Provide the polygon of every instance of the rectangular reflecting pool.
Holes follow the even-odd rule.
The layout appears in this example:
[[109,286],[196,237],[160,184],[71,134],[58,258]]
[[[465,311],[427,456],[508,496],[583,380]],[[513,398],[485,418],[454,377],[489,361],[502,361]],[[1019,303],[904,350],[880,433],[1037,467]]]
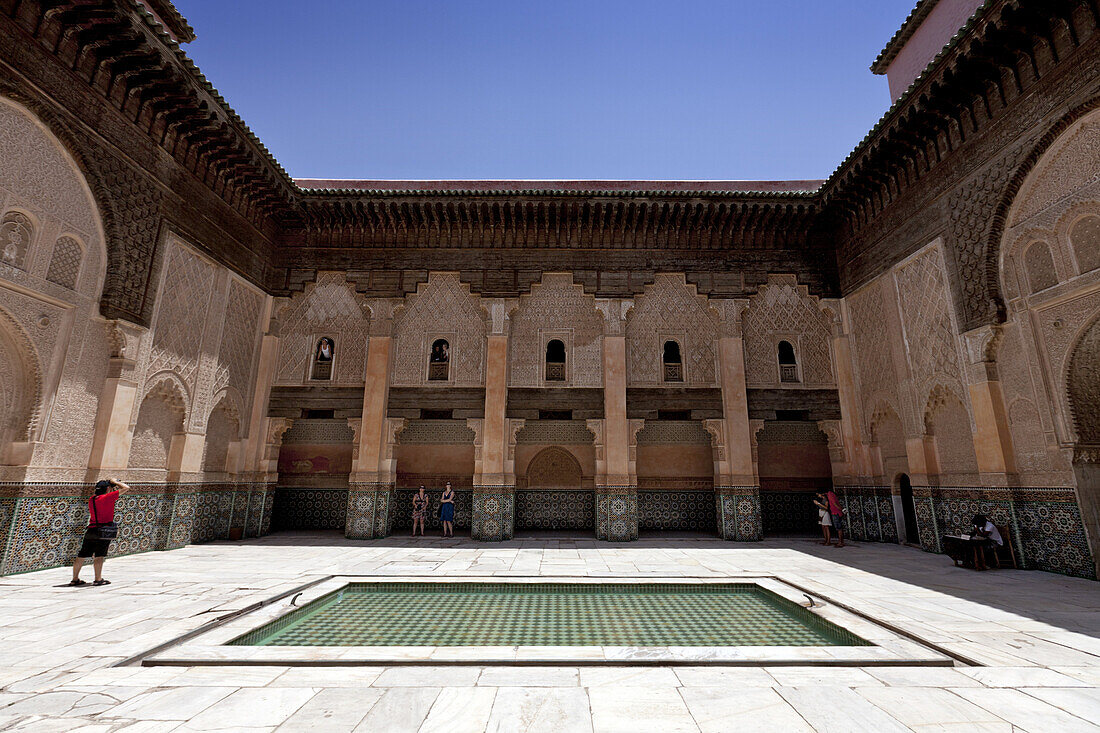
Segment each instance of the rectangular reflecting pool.
[[813,647],[871,646],[866,640],[755,583],[605,583],[571,583],[373,582],[348,584],[266,624],[227,642],[235,646],[398,647],[519,646],[739,647],[752,646]]

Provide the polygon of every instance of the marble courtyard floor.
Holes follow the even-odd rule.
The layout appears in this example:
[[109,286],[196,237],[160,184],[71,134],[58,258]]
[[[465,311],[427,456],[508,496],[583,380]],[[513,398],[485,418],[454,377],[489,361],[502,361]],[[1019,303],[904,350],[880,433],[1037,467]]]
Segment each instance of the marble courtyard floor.
[[[280,534],[236,543],[222,542],[108,560],[105,574],[114,584],[103,588],[64,588],[69,571],[58,569],[0,578],[0,730],[163,731],[211,730],[420,731],[770,731],[1100,731],[1100,583],[1039,572],[1002,570],[983,573],[953,568],[947,558],[900,546],[867,544],[834,550],[799,538],[738,545],[714,539],[666,536],[619,546],[585,539],[532,538],[491,545],[459,539],[348,541],[336,534]],[[721,577],[747,574],[779,576],[900,628],[980,666],[930,667],[665,667],[553,666],[171,667],[113,666],[226,614],[328,575],[460,575],[670,577]]]

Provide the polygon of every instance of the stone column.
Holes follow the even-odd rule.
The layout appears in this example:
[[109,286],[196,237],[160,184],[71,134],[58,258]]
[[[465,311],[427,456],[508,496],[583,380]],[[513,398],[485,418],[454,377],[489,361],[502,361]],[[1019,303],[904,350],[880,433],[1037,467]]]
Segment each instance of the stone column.
[[985,326],[963,334],[967,360],[967,375],[968,387],[975,424],[974,447],[982,485],[1007,486],[1016,472],[1015,459],[1007,412],[994,358],[1001,334],[1000,326]]
[[516,303],[496,298],[486,303],[490,315],[486,349],[485,403],[484,417],[475,433],[478,437],[472,504],[471,535],[473,539],[496,541],[513,537],[515,473],[508,469],[509,433],[506,415],[508,362],[508,333],[509,313]]
[[366,539],[386,536],[389,531],[395,475],[395,468],[390,443],[400,426],[387,423],[387,410],[392,352],[393,315],[398,303],[390,300],[378,299],[370,302],[371,316],[364,379],[363,405],[360,426],[349,483],[349,492],[345,535],[350,538]]
[[193,479],[201,473],[206,437],[205,433],[184,432],[173,435],[170,445],[167,463],[167,482],[185,482],[189,479]]
[[748,301],[726,300],[715,302],[722,318],[718,347],[720,378],[725,428],[727,459],[729,465],[731,485],[744,486],[758,485],[751,447],[748,410],[743,340],[741,328],[741,315]]
[[127,468],[132,438],[131,417],[136,406],[138,387],[133,373],[144,329],[122,321],[108,321],[106,325],[111,346],[108,374],[99,400],[92,446],[89,462],[89,480],[97,480],[107,472]]
[[833,442],[839,440],[839,449],[843,456],[842,460],[833,462],[833,475],[834,483],[847,485],[872,483],[872,470],[870,458],[864,439],[860,415],[860,402],[855,380],[850,340],[850,323],[840,301],[834,301],[829,305],[835,312],[832,327],[831,350],[841,415],[838,427],[840,432],[834,437],[827,429],[825,434],[830,436],[830,454],[834,454]]
[[636,476],[631,477],[630,458],[630,443],[631,439],[626,407],[626,365],[625,316],[631,305],[630,300],[609,299],[597,301],[597,305],[603,313],[605,321],[602,343],[602,368],[604,399],[603,440],[604,465],[603,484],[596,485],[596,538],[613,541],[628,541],[638,539],[638,516]]
[[[256,377],[253,387],[250,413],[248,417],[247,436],[242,447],[239,472],[246,474],[257,474],[262,471],[261,466],[266,450],[264,426],[270,400],[270,395],[277,366],[279,343],[278,324],[271,320],[274,299],[268,298],[265,305],[268,328],[261,341]],[[259,477],[253,477],[249,480],[260,481]]]

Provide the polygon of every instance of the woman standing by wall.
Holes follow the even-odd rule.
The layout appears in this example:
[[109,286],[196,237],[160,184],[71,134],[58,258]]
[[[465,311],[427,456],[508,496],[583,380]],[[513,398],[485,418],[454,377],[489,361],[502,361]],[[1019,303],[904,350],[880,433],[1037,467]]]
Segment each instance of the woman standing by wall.
[[454,508],[455,494],[451,486],[450,482],[447,482],[444,489],[441,500],[440,517],[443,524],[443,537],[453,537]]

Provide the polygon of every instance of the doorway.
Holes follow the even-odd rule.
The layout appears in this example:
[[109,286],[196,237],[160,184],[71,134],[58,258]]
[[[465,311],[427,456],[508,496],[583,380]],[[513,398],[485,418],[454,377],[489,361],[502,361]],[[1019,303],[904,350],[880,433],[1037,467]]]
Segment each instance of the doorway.
[[909,544],[920,544],[912,486],[908,474],[903,473],[898,476],[905,531],[905,542]]

